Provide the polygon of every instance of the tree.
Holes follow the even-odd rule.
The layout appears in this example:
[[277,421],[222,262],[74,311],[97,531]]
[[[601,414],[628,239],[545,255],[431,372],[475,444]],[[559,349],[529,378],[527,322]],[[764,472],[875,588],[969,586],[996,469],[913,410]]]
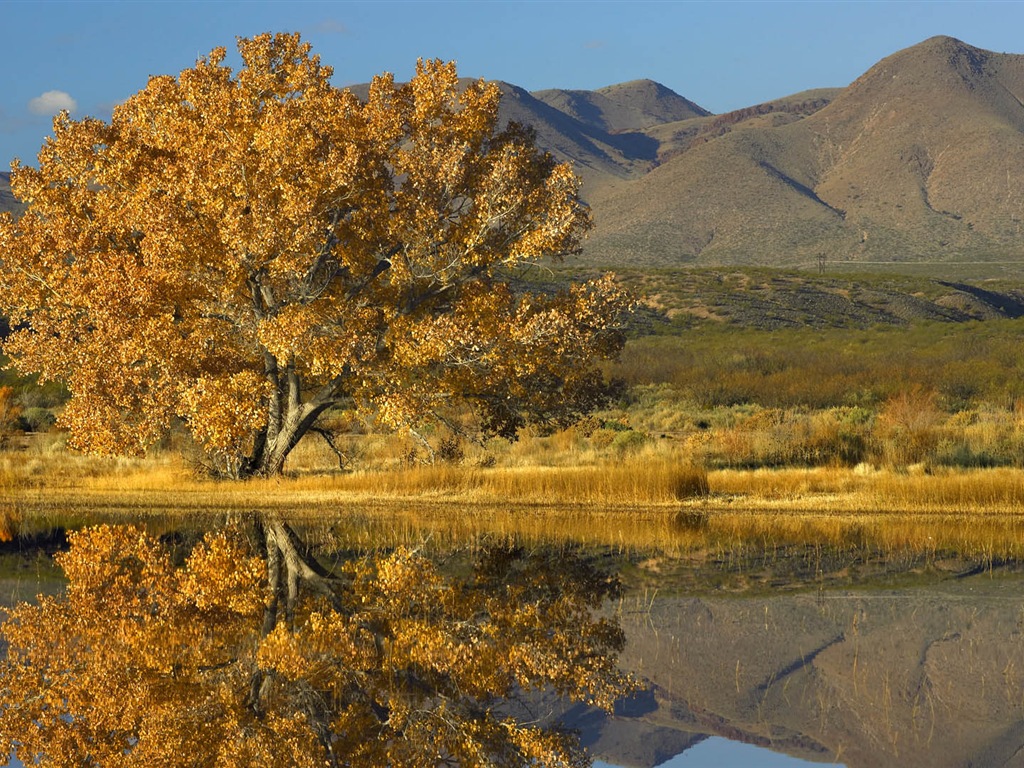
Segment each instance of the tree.
[[584,766],[590,762],[570,735],[502,715],[501,703],[524,692],[549,690],[606,707],[629,686],[614,665],[624,635],[614,623],[591,615],[616,586],[587,560],[570,551],[528,553],[508,546],[484,547],[467,577],[450,577],[424,557],[406,550],[348,561],[319,594],[308,591],[288,617],[271,609],[264,563],[240,528],[207,535],[178,568],[165,544],[132,526],[102,526],[70,535],[71,549],[58,557],[69,579],[67,594],[16,607],[1,630],[10,647],[0,666],[0,733],[27,764],[66,766],[355,766]]
[[115,108],[110,122],[57,116],[36,168],[13,163],[12,189],[28,206],[22,217],[0,219],[0,306],[17,328],[3,346],[20,370],[67,382],[71,398],[61,417],[75,447],[92,452],[140,452],[178,422],[232,475],[278,474],[291,450],[329,408],[353,408],[391,427],[410,426],[443,413],[457,403],[471,405],[484,429],[509,436],[530,420],[564,425],[596,403],[602,387],[594,362],[617,352],[622,342],[616,323],[630,301],[608,276],[552,293],[523,291],[523,272],[543,259],[576,252],[591,221],[572,170],[537,149],[530,131],[514,124],[498,129],[496,85],[460,82],[453,64],[421,60],[410,83],[398,86],[389,73],[375,78],[364,101],[329,84],[332,73],[297,35],[267,34],[237,41],[243,65],[236,73],[225,64],[226,50],[218,49],[178,76],[153,76],[146,88]]

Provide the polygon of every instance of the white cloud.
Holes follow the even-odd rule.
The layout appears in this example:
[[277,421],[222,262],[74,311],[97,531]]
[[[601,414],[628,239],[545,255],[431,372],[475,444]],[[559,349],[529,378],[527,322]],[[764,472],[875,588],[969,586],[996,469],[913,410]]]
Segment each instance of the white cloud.
[[29,111],[35,115],[52,116],[62,110],[73,112],[77,109],[77,101],[66,92],[57,90],[50,90],[30,100],[28,106]]

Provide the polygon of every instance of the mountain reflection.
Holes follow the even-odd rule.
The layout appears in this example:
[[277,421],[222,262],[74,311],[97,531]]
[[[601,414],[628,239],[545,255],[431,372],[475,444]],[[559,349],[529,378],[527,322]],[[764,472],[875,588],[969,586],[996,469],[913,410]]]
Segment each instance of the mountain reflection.
[[555,693],[589,705],[610,706],[628,685],[615,666],[624,635],[614,622],[595,615],[616,584],[574,548],[522,550],[513,546],[486,546],[439,564],[404,547],[386,554],[340,557],[327,569],[288,525],[265,520],[207,535],[184,553],[135,526],[101,526],[70,535],[71,549],[57,557],[69,580],[66,594],[14,607],[2,630],[9,649],[0,671],[0,731],[26,763],[61,766],[293,766],[588,765],[574,735],[542,725],[538,704]]
[[854,588],[793,592],[794,582],[771,589],[729,593],[707,584],[698,595],[670,594],[670,583],[662,582],[664,597],[626,592],[623,622],[628,642],[620,662],[644,681],[647,689],[611,718],[595,713],[583,738],[602,761],[639,768],[658,765],[716,735],[818,763],[837,763],[855,768],[940,768],[1023,765],[1024,758],[1024,577],[1013,564],[973,574],[970,562],[939,562],[893,581],[893,576]]

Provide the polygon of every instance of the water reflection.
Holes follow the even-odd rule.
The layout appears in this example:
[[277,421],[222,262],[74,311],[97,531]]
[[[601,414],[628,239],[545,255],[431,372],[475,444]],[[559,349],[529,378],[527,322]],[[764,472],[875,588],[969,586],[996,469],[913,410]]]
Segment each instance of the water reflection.
[[[790,591],[799,585],[740,589],[732,578],[697,594],[657,594],[634,591],[625,601],[623,617],[628,643],[621,662],[648,682],[647,697],[636,702],[628,717],[605,718],[588,741],[595,753],[612,765],[649,766],[664,764],[672,755],[697,753],[708,736],[723,737],[817,763],[839,763],[853,767],[1017,765],[1024,759],[1024,577],[1013,564],[980,571],[969,563],[942,562],[942,568],[924,566],[895,579],[891,572],[856,589],[837,588]],[[767,758],[745,765],[771,765]]]
[[[811,762],[766,749],[718,737],[708,737],[692,747],[665,762],[659,764],[658,768],[811,768],[822,764],[818,762]],[[593,768],[617,768],[611,764],[600,761],[594,761]]]
[[0,671],[0,734],[16,746],[21,759],[43,765],[147,765],[288,766],[579,765],[584,759],[572,735],[540,724],[537,709],[551,693],[609,707],[624,686],[614,664],[623,636],[613,621],[593,615],[616,586],[588,557],[570,549],[529,551],[509,546],[478,547],[470,559],[451,556],[441,565],[405,548],[384,555],[343,557],[329,567],[312,557],[291,527],[266,520],[206,536],[194,546],[174,546],[133,526],[102,526],[72,535],[70,551],[57,557],[69,580],[65,594],[12,608],[3,632],[10,648]]
[[[744,766],[834,764],[855,768],[1024,764],[1024,575],[1015,555],[950,528],[898,529],[909,547],[862,529],[810,541],[808,535],[738,538],[714,520],[683,528],[666,548],[598,545],[585,552],[577,545],[486,534],[462,545],[435,532],[426,546],[420,532],[367,557],[361,543],[387,539],[382,521],[369,534],[323,525],[296,538],[270,525],[241,529],[195,548],[196,534],[90,540],[89,556],[71,576],[89,590],[67,593],[75,608],[47,608],[23,614],[56,620],[18,626],[29,669],[8,668],[0,682],[6,701],[15,689],[45,691],[38,669],[72,669],[76,686],[105,674],[110,682],[74,694],[92,719],[102,693],[110,711],[98,722],[77,715],[74,744],[95,750],[114,732],[121,752],[139,733],[154,734],[181,754],[200,748],[206,722],[218,728],[217,765],[253,765],[258,744],[280,765],[303,765],[307,754],[356,753],[358,765],[436,765],[465,756],[472,743],[498,755],[501,718],[576,729],[583,746],[604,765],[646,768],[658,765],[726,765],[722,739],[729,739]],[[617,703],[612,714],[550,695],[552,686],[586,696],[612,693],[612,661],[625,638],[619,664],[642,680],[643,689]],[[0,732],[11,734],[16,717],[40,719],[38,709],[0,716]],[[51,731],[73,733],[50,699]],[[504,764],[522,764],[528,738],[515,743]],[[387,734],[386,747],[354,744],[368,733]],[[305,541],[318,542],[318,560],[297,549]],[[306,730],[282,731],[300,711]],[[231,759],[240,733],[249,752]],[[624,590],[611,602],[614,572]],[[270,751],[269,743],[287,744],[288,753]],[[333,574],[325,583],[315,571]]]

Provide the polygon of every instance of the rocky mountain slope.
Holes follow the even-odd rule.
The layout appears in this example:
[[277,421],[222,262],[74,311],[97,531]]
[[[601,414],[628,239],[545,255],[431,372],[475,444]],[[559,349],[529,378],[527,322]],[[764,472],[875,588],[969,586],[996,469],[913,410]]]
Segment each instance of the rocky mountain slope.
[[[1024,56],[986,52],[948,37],[937,37],[886,58],[844,90],[807,99],[803,110],[765,111],[683,147],[639,180],[596,188],[591,199],[598,225],[587,248],[587,258],[595,263],[648,265],[721,264],[808,265],[822,255],[832,261],[909,261],[1010,260],[1018,258],[1024,209],[1024,178],[1017,171],[1024,158]],[[648,130],[652,136],[664,136],[666,128]]]

